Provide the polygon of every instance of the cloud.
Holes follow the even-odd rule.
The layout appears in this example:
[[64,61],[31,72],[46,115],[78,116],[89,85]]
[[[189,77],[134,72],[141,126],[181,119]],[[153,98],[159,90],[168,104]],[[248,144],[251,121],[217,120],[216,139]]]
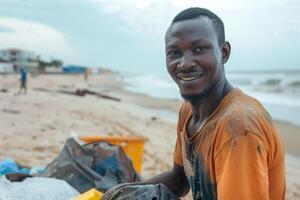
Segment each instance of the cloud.
[[300,23],[298,19],[300,14],[295,10],[300,9],[300,4],[295,0],[266,0],[262,1],[258,0],[229,0],[225,2],[222,0],[187,0],[183,1],[165,0],[111,0],[108,2],[105,0],[88,0],[99,6],[101,11],[124,22],[124,28],[128,31],[141,33],[154,38],[162,37],[167,27],[174,16],[180,11],[186,8],[198,6],[207,8],[219,14],[225,22],[225,26],[228,27],[228,33],[234,40],[243,41],[251,35],[253,40],[266,41],[270,41],[279,37],[285,37],[291,32],[299,32]]
[[[99,61],[98,52],[107,55],[112,49],[111,44],[117,44],[124,49],[128,49],[128,44],[136,49],[141,48],[139,60],[146,60],[151,54],[153,62],[149,62],[149,66],[157,66],[162,65],[163,56],[160,52],[164,50],[164,34],[168,26],[175,15],[185,8],[198,6],[207,8],[217,13],[224,20],[226,31],[226,38],[231,42],[233,55],[231,59],[233,65],[240,66],[237,61],[249,62],[249,55],[253,55],[251,66],[258,66],[256,57],[261,55],[262,60],[273,60],[274,66],[283,66],[282,53],[286,61],[299,65],[297,51],[300,44],[300,15],[300,0],[225,0],[186,0],[182,1],[166,0],[79,0],[69,9],[57,9],[58,5],[63,8],[74,1],[64,0],[39,4],[39,1],[29,1],[25,3],[18,0],[1,0],[2,15],[20,17],[25,15],[44,24],[14,18],[0,17],[0,48],[15,47],[31,50],[40,54],[51,55],[71,62],[90,63],[93,59],[93,63],[104,62],[104,60]],[[132,52],[126,52],[122,55],[127,58],[128,65],[139,66],[144,63],[137,61],[133,65]],[[109,65],[113,56],[103,56],[108,59],[104,63]],[[106,21],[99,27],[95,26],[100,20]],[[50,17],[48,13],[55,13],[55,17]],[[124,65],[115,61],[112,65]],[[109,28],[102,25],[109,22]],[[109,50],[104,52],[104,45]],[[56,27],[48,26],[49,22]],[[157,55],[162,55],[156,61]],[[67,34],[60,32],[65,30]]]
[[[72,52],[71,48],[67,45],[63,34],[60,32],[50,27],[43,24],[7,17],[0,17],[0,38],[1,49],[10,48],[18,48],[32,51],[38,54],[49,56],[53,56],[60,59],[63,54]],[[1,31],[2,30],[10,30],[8,31]]]
[[233,49],[231,62],[232,66],[238,68],[242,65],[247,65],[246,67],[268,68],[273,67],[281,68],[289,63],[287,67],[294,67],[299,65],[297,51],[300,44],[300,23],[299,18],[300,2],[297,0],[232,0],[222,1],[224,0],[186,0],[182,1],[166,0],[109,0],[88,0],[98,6],[100,11],[108,15],[119,20],[124,24],[123,29],[129,33],[144,37],[151,44],[161,45],[158,47],[163,49],[163,36],[168,26],[175,15],[182,10],[189,7],[202,7],[207,8],[218,14],[223,20],[225,24],[226,39],[231,42]]

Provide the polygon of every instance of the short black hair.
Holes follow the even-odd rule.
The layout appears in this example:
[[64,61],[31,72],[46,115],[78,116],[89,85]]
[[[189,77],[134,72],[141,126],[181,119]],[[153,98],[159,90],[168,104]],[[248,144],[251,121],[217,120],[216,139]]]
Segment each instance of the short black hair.
[[192,7],[182,11],[174,17],[174,18],[171,25],[177,22],[193,19],[199,18],[204,16],[209,18],[212,22],[218,38],[219,45],[222,45],[225,41],[225,34],[223,21],[214,13],[207,9],[196,7]]

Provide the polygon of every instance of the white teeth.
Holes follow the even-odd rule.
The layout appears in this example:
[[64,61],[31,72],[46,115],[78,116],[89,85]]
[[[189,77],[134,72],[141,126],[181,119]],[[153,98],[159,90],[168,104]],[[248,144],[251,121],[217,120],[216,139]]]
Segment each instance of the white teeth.
[[186,81],[188,81],[196,79],[198,77],[188,77],[184,78],[182,77],[179,79]]
[[179,77],[177,78],[183,81],[191,81],[199,78],[203,76],[202,75],[205,73],[203,72],[199,72],[197,73],[191,73],[187,74],[183,73],[179,73],[175,76]]

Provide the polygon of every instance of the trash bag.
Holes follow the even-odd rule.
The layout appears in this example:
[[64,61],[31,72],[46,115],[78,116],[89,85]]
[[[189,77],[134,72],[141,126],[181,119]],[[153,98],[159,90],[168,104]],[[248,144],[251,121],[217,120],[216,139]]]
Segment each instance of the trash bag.
[[104,195],[101,200],[179,200],[179,198],[174,194],[166,187],[162,184],[157,184],[153,185],[151,184],[143,185],[133,184],[130,184],[119,187],[113,188],[110,190],[105,194]]
[[64,180],[72,186],[79,192],[82,193],[92,188],[95,188],[100,191],[104,192],[113,187],[121,183],[141,181],[141,179],[133,167],[131,162],[125,154],[120,146],[112,145],[105,142],[96,142],[80,146],[73,138],[67,140],[65,145],[57,158],[53,162],[46,166],[46,169],[38,176],[45,177],[49,177]]
[[77,191],[64,181],[55,179],[35,177],[33,178],[27,178],[21,182],[11,182],[4,176],[0,176],[0,199],[3,200],[61,200],[70,200],[79,195]]

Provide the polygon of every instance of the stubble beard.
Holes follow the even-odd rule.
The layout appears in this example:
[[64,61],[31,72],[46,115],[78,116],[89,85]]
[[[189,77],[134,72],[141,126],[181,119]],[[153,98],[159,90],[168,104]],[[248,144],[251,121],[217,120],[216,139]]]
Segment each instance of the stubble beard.
[[206,88],[202,91],[199,92],[199,93],[191,95],[185,95],[181,93],[182,98],[186,101],[188,101],[192,103],[201,102],[204,98],[208,96],[212,89],[212,87],[208,87]]

